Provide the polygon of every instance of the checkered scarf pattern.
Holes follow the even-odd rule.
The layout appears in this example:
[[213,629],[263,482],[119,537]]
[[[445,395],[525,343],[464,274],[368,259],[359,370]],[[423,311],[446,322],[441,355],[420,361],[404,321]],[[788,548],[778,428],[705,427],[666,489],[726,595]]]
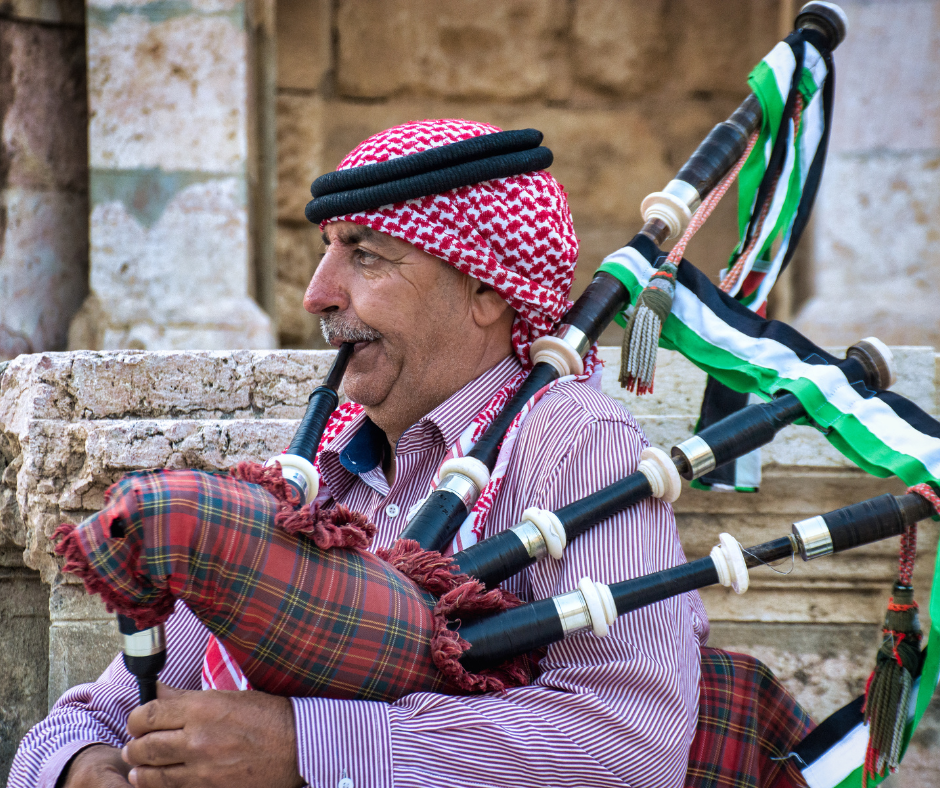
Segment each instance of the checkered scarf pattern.
[[692,744],[685,788],[805,788],[806,784],[800,772],[796,759],[787,757],[815,726],[807,714],[783,687],[766,666],[752,657],[703,647],[699,719]]
[[[323,223],[342,221],[354,222],[401,239],[450,264],[454,268],[494,288],[517,313],[512,330],[513,345],[521,361],[528,366],[528,349],[534,339],[548,332],[570,306],[569,296],[578,254],[578,244],[563,187],[546,170],[493,180],[366,211],[340,216]],[[380,132],[361,143],[340,162],[338,171],[393,159],[483,135],[499,132],[498,127],[474,121],[449,119],[412,122]]]
[[415,691],[441,691],[445,684],[431,658],[432,599],[392,567],[365,550],[343,549],[320,550],[306,536],[292,535],[275,526],[277,500],[261,486],[189,469],[132,473],[110,489],[106,507],[79,526],[64,526],[59,550],[69,558],[65,569],[81,576],[90,592],[100,594],[110,607],[134,618],[140,626],[151,626],[169,616],[175,599],[181,599],[218,639],[252,687],[276,694],[390,701]]

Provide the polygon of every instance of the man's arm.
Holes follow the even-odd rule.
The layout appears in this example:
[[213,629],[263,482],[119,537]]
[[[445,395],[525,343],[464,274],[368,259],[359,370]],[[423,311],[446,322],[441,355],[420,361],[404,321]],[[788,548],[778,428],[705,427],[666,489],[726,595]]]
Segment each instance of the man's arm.
[[[552,646],[541,664],[542,674],[531,686],[496,695],[456,697],[419,693],[392,704],[320,699],[293,699],[301,773],[314,787],[335,788],[344,771],[358,788],[435,785],[512,786],[576,785],[583,786],[681,786],[698,711],[699,644],[706,625],[697,594],[672,599],[620,618],[604,640],[587,633]],[[578,412],[578,403],[564,397],[555,397],[534,412],[516,447],[512,488],[503,488],[498,505],[519,514],[531,504],[552,510],[583,497],[635,470],[644,444],[631,418],[614,407],[600,415]],[[670,506],[650,500],[604,523],[570,545],[562,561],[545,560],[506,586],[531,600],[572,590],[583,575],[607,583],[653,572],[684,560]],[[567,434],[554,434],[560,424],[568,424]]]
[[[125,727],[129,713],[138,705],[137,681],[124,667],[122,658],[119,654],[96,682],[71,688],[55,704],[47,717],[31,729],[20,743],[9,777],[8,788],[53,788],[65,767],[81,758],[87,762],[95,756],[88,745],[97,744],[113,748],[110,758],[129,740]],[[167,624],[168,660],[160,680],[173,686],[190,689],[199,689],[202,658],[208,637],[208,631],[183,604],[179,604]],[[103,748],[98,748],[99,757]]]

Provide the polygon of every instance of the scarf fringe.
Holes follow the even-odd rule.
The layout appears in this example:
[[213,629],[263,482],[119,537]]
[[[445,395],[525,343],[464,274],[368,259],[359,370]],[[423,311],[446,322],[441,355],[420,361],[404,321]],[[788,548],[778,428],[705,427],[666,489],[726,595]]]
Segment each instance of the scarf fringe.
[[471,645],[448,627],[450,620],[465,615],[473,618],[488,614],[494,614],[523,604],[515,595],[501,589],[486,590],[484,584],[456,571],[451,557],[445,557],[440,552],[422,550],[415,540],[399,540],[391,548],[378,550],[376,554],[426,591],[440,598],[434,607],[434,632],[431,640],[432,658],[437,668],[452,687],[463,693],[503,692],[508,688],[528,685],[532,678],[531,662],[527,656],[516,657],[497,667],[474,673],[467,671],[459,662],[460,657]]
[[333,548],[366,549],[371,543],[377,528],[368,518],[341,505],[329,510],[322,510],[318,505],[310,504],[296,509],[299,499],[297,494],[284,479],[279,465],[265,466],[252,462],[242,462],[229,473],[236,479],[261,486],[278,501],[278,510],[275,516],[275,525],[291,535],[302,534],[311,539],[320,550],[328,550]]

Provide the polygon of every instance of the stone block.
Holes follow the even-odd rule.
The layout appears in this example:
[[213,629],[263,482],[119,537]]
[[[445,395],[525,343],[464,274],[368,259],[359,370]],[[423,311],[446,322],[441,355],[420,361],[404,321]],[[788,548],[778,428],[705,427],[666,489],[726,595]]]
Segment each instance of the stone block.
[[70,321],[79,308],[87,292],[88,258],[87,229],[88,200],[86,192],[24,189],[16,187],[3,191],[0,198],[4,212],[2,251],[0,255],[0,302],[3,306],[0,316],[0,359],[46,350],[61,350],[66,346]]
[[575,6],[572,53],[573,69],[579,83],[618,97],[637,97],[647,90],[660,88],[667,73],[665,56],[668,49],[668,37],[662,34],[666,23],[666,3],[661,0],[643,3],[627,3],[616,0],[580,0]]
[[422,0],[343,0],[338,7],[337,85],[341,95],[360,98],[374,98],[406,94],[451,98],[513,100],[536,98],[560,99],[567,93],[567,61],[563,56],[563,37],[567,22],[566,4],[558,0],[523,0],[509,4],[493,0],[477,0],[456,4],[428,4]]
[[673,32],[669,37],[671,44],[668,56],[671,87],[685,95],[727,94],[744,98],[747,92],[746,82],[749,72],[781,38],[779,4],[773,0],[734,0],[722,3],[719,11],[714,5],[693,0],[682,0],[672,5],[666,25]]
[[[819,344],[850,344],[862,336],[876,335],[888,344],[940,346],[940,334],[936,306],[940,291],[937,274],[940,267],[940,151],[902,153],[873,153],[865,156],[843,155],[830,157],[826,178],[821,186],[814,243],[815,295],[799,314],[795,326]],[[898,248],[898,231],[903,234],[903,246]]]
[[24,568],[18,553],[7,548],[0,548],[0,673],[3,677],[0,687],[0,779],[4,784],[18,743],[29,728],[45,716],[46,710],[49,649],[48,588],[42,584],[38,574]]
[[9,17],[26,21],[34,21],[73,26],[83,26],[85,21],[84,4],[81,0],[5,0],[0,7],[0,12]]
[[87,136],[84,132],[87,119],[84,37],[82,29],[18,23],[0,20],[0,61],[3,74],[3,145],[6,186],[27,189],[50,189],[84,194],[88,187]]
[[[170,183],[156,206],[135,212],[135,197],[151,178],[131,174],[126,180],[119,174],[101,173],[95,176],[91,222],[91,285],[95,300],[86,303],[70,338],[71,347],[160,349],[195,348],[216,349],[270,347],[274,341],[268,316],[248,296],[248,219],[241,177],[210,177]],[[219,275],[219,261],[225,261],[225,275]]]
[[118,6],[104,2],[101,15],[91,14],[88,29],[89,104],[91,115],[89,131],[91,167],[124,170],[159,168],[165,171],[242,172],[247,154],[247,38],[237,2],[213,2],[208,5],[232,9],[232,13],[201,16],[195,12],[151,22],[145,13],[112,13]]
[[838,72],[830,149],[833,153],[875,151],[907,152],[940,148],[940,97],[936,89],[940,75],[940,4],[935,0],[915,0],[905,3],[902,12],[893,4],[849,0],[840,4],[849,17],[849,33],[835,54]]
[[333,162],[327,164],[325,160],[326,140],[325,109],[323,100],[318,96],[283,94],[277,97],[277,165],[278,169],[277,204],[278,219],[283,221],[308,225],[303,210],[311,198],[310,187],[315,178],[332,169]]
[[279,88],[310,91],[319,90],[332,65],[331,3],[326,0],[279,0],[277,4],[277,83]]
[[97,679],[120,652],[121,644],[115,617],[110,616],[108,621],[76,621],[54,622],[49,630],[48,708],[68,689]]

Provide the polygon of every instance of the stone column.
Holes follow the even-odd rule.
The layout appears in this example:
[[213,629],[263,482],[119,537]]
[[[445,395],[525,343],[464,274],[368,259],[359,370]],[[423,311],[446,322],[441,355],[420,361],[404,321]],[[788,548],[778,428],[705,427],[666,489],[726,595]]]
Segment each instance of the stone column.
[[275,346],[271,321],[252,297],[255,287],[249,231],[249,134],[252,86],[246,0],[196,0],[182,5],[138,0],[119,4],[113,0],[89,0],[87,7],[89,95],[89,156],[91,168],[90,269],[91,294],[71,327],[70,346],[101,349],[262,348]]
[[877,3],[839,0],[849,18],[849,35],[835,54],[838,74],[834,121],[829,159],[819,195],[814,248],[815,294],[798,319],[797,327],[818,343],[844,346],[872,333],[891,344],[940,344],[940,125],[940,2],[929,0]]
[[0,362],[22,353],[65,349],[69,322],[87,294],[87,227],[88,195],[84,37],[82,0],[18,0],[0,5]]

